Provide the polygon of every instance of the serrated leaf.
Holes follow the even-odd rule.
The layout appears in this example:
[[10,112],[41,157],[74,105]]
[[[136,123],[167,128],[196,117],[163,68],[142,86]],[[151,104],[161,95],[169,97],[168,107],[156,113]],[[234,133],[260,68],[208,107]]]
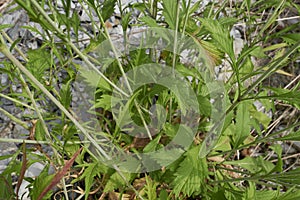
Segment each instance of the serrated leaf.
[[[256,190],[255,193],[255,200],[262,200],[260,199],[267,200],[274,200],[278,198],[278,191],[270,191],[272,190],[266,191],[260,191]],[[282,200],[281,197],[280,199]]]
[[204,191],[205,183],[205,181],[208,175],[208,167],[206,162],[206,158],[199,158],[198,155],[199,151],[199,147],[195,147],[187,152],[184,159],[180,164],[179,168],[176,170],[175,177],[177,177],[173,180],[172,185],[174,186],[173,191],[176,197],[179,197],[179,194],[182,193],[185,195],[190,196],[194,194],[199,194]]
[[89,193],[93,183],[94,177],[100,173],[99,166],[100,163],[98,162],[92,162],[94,163],[90,163],[84,171],[84,172],[81,176],[81,178],[84,178],[85,182],[85,200],[87,200],[89,195]]
[[224,52],[222,52],[218,49],[217,45],[213,44],[213,42],[211,41],[199,40],[199,42],[206,51],[208,55],[212,60],[215,65],[220,65],[222,62],[222,58],[224,58]]
[[212,110],[210,100],[209,102],[208,98],[203,97],[205,96],[198,95],[198,96],[199,110],[202,115],[207,117],[211,115]]
[[113,98],[109,95],[103,94],[105,95],[101,95],[101,98],[96,100],[98,101],[95,103],[94,104],[91,108],[91,109],[102,108],[106,110],[109,110],[110,112],[111,108],[111,98]]
[[265,53],[264,54],[264,49],[260,46],[255,46],[250,53],[250,55],[251,55],[257,58],[265,58],[267,57]]
[[165,20],[171,29],[175,29],[176,18],[177,2],[176,0],[163,0],[163,15],[165,18]]
[[285,101],[290,104],[299,106],[300,98],[300,92],[298,91],[292,91],[287,89],[277,88],[270,88],[275,94],[270,96],[270,98],[276,98],[276,99]]
[[80,18],[77,12],[73,12],[72,15],[71,20],[71,24],[75,34],[76,34],[77,37],[76,38],[78,39],[79,32],[80,22]]
[[60,100],[63,106],[67,109],[69,109],[72,99],[71,84],[72,80],[69,80],[67,83],[62,85],[60,92]]
[[80,75],[79,79],[83,80],[85,82],[91,87],[94,89],[98,87],[98,88],[106,91],[111,91],[111,86],[102,78],[101,77],[98,73],[93,70],[89,70],[82,67],[81,69],[80,67]]
[[242,144],[245,139],[249,136],[250,132],[250,114],[248,109],[249,103],[247,102],[242,102],[238,105],[237,109],[236,122],[236,131],[234,137],[234,146],[237,147],[241,144]]
[[51,63],[51,56],[49,52],[47,50],[43,49],[37,49],[35,50],[28,50],[27,55],[28,53],[28,60],[29,60],[26,65],[27,69],[35,76],[35,78],[41,82],[45,82],[42,80],[45,73],[46,71],[50,69]]
[[225,53],[228,54],[232,61],[234,61],[235,60],[235,56],[233,46],[233,39],[234,38],[230,37],[229,30],[226,26],[222,25],[219,21],[212,19],[204,18],[200,18],[201,23],[208,31],[210,33],[213,40],[211,40],[215,43],[216,47],[217,47]]
[[124,32],[126,32],[131,19],[132,13],[133,12],[130,12],[126,13],[126,14],[122,16],[122,19],[121,24]]
[[161,166],[163,167],[167,166],[179,157],[184,153],[184,150],[180,148],[173,148],[169,150],[165,149],[160,149],[159,153],[151,154],[150,157],[157,163]]

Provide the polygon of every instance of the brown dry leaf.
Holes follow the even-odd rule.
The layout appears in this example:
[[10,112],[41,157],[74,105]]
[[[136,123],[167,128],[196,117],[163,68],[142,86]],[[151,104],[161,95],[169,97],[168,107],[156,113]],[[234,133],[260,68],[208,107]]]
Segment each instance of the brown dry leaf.
[[17,184],[16,188],[16,192],[17,198],[18,200],[18,196],[20,195],[18,195],[20,187],[24,178],[25,173],[27,168],[27,162],[26,149],[26,145],[24,141],[23,142],[22,148],[23,156],[22,161],[22,165],[20,173]]
[[120,193],[116,192],[109,192],[109,200],[120,200],[118,199],[125,200],[129,200],[131,199],[129,194],[122,194],[122,197]]
[[139,190],[144,187],[145,183],[146,185],[146,180],[144,176],[143,178],[137,179],[135,179],[133,183],[133,187],[137,190]]
[[36,120],[31,120],[32,127],[30,129],[29,139],[31,140],[35,140],[34,137],[35,139],[34,135],[35,136],[36,125],[38,121],[39,120],[34,119]]
[[206,158],[210,161],[217,162],[223,162],[225,159],[223,157],[219,156],[212,156],[214,157],[210,157]]
[[73,164],[75,160],[81,151],[82,150],[82,146],[73,156],[69,161],[67,161],[61,171],[60,171],[56,174],[51,182],[41,193],[38,198],[38,200],[41,200],[47,193],[50,190],[56,185],[58,184],[63,177],[68,171]]

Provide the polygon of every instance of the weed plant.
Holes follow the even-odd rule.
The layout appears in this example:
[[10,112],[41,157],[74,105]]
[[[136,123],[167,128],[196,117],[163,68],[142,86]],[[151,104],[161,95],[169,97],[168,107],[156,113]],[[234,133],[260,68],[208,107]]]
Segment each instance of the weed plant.
[[[30,199],[75,199],[114,199],[262,199],[267,200],[275,199],[288,200],[300,198],[300,179],[298,143],[300,139],[299,124],[299,61],[300,49],[299,20],[300,6],[299,1],[285,0],[229,1],[213,1],[204,6],[202,1],[192,2],[188,0],[145,0],[141,3],[133,2],[124,7],[121,0],[94,1],[90,0],[78,0],[82,10],[90,17],[89,32],[84,26],[77,11],[72,11],[71,0],[61,1],[63,12],[56,1],[16,0],[10,3],[18,5],[12,9],[23,9],[28,14],[30,21],[40,25],[41,29],[31,26],[19,27],[37,35],[42,44],[36,49],[21,48],[22,39],[12,40],[4,30],[14,25],[0,24],[0,52],[6,56],[1,61],[1,74],[7,74],[12,83],[22,85],[22,93],[16,93],[9,86],[1,85],[1,98],[10,99],[18,109],[31,111],[20,119],[0,108],[1,112],[30,132],[27,139],[0,138],[0,142],[12,142],[20,144],[20,149],[12,155],[0,156],[1,160],[11,158],[10,163],[0,176],[0,199],[16,199],[22,182],[26,180],[30,183],[29,192]],[[138,155],[162,149],[174,140],[182,119],[179,115],[185,113],[190,104],[190,95],[183,99],[176,97],[176,93],[163,85],[147,83],[132,91],[128,103],[116,107],[112,106],[114,100],[125,96],[125,88],[139,78],[127,73],[144,64],[168,66],[174,71],[180,72],[184,83],[188,83],[198,102],[199,114],[197,119],[189,118],[197,122],[196,132],[187,148],[179,148],[180,156],[169,164],[165,164],[176,152],[160,154],[155,158],[155,166],[162,166],[154,170],[141,170],[142,166],[130,166],[138,172],[129,172],[114,164],[107,166],[107,162],[116,149]],[[120,25],[124,34],[121,42],[129,41],[130,30],[142,30],[146,27],[155,29],[171,30],[170,35],[161,36],[163,42],[174,44],[169,51],[148,48],[137,48],[120,55],[108,22],[116,10],[121,14]],[[218,77],[217,66],[222,66],[222,73],[227,73],[227,78],[220,81],[224,86],[224,91],[220,94],[225,103],[224,114],[218,117],[222,123],[219,134],[208,134],[214,106],[209,91],[210,86],[203,74],[210,76],[215,82]],[[200,74],[194,66],[185,61],[182,54],[177,54],[177,45],[182,37],[190,37],[208,59],[210,67]],[[93,99],[87,113],[89,117],[82,120],[75,112],[72,101],[76,83],[80,71],[87,87],[94,88]],[[143,130],[137,138],[123,130],[114,112],[131,118]],[[147,126],[151,121],[151,105],[158,103],[163,109],[157,109],[157,120],[165,120],[156,134],[152,135],[153,127]],[[26,177],[26,170],[35,162],[43,163],[45,169],[35,178]],[[239,29],[244,42],[243,47],[238,54],[234,48],[235,39],[229,32],[233,29]],[[97,51],[106,52],[100,46],[106,41],[113,56],[100,57],[94,56]],[[269,84],[279,76],[289,81],[287,85]],[[156,67],[142,73],[145,77],[154,76]],[[92,71],[81,71],[83,63]],[[89,38],[78,38],[82,32]],[[286,146],[297,150],[290,153]],[[139,45],[145,45],[140,37]],[[131,126],[122,125],[130,131]],[[54,173],[48,173],[50,168],[54,169]],[[89,44],[82,47],[83,41]],[[191,53],[186,58],[192,59]],[[188,138],[190,130],[186,129]],[[290,23],[293,18],[296,22]]]

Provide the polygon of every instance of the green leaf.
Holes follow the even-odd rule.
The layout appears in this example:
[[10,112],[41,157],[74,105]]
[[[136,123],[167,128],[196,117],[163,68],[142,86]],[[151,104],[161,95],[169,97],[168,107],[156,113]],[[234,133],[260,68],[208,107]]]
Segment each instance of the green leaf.
[[42,123],[39,119],[36,123],[35,132],[35,139],[38,141],[45,141],[45,136],[46,134],[44,129],[42,125]]
[[169,150],[165,149],[160,149],[159,153],[151,154],[150,157],[157,163],[161,166],[167,166],[179,157],[184,153],[184,150],[180,148],[173,148]]
[[97,102],[90,108],[92,109],[99,108],[103,108],[105,110],[109,110],[110,112],[111,108],[111,96],[109,95],[104,94],[103,96],[102,94],[100,99],[97,99]]
[[169,199],[168,196],[168,192],[164,189],[163,188],[160,192],[159,196],[159,200],[168,200]]
[[298,33],[293,33],[289,34],[285,34],[284,36],[281,36],[283,40],[287,43],[292,45],[296,44],[296,42],[300,41],[300,34]]
[[262,156],[254,158],[248,156],[241,160],[229,161],[224,162],[224,164],[232,165],[236,165],[248,170],[250,172],[254,174],[259,174],[264,175],[269,173],[274,167],[273,163],[265,160],[261,157]]
[[230,37],[229,30],[229,28],[223,25],[217,20],[205,18],[201,18],[198,20],[200,20],[202,24],[209,33],[210,33],[213,40],[212,40],[219,49],[228,54],[232,62],[233,61],[235,60],[235,56],[233,48],[233,39],[234,38]]
[[271,181],[275,183],[281,184],[287,187],[292,187],[296,186],[299,187],[300,185],[300,178],[299,180],[300,172],[300,168],[296,168],[296,169],[291,170],[287,172],[278,174],[273,174],[266,177],[264,178],[267,180]]
[[184,159],[180,164],[179,168],[176,170],[175,177],[177,177],[173,180],[172,185],[174,186],[173,191],[173,192],[178,199],[180,193],[183,193],[184,195],[191,196],[194,194],[196,195],[204,192],[205,185],[205,181],[208,175],[208,167],[206,162],[206,158],[200,158],[198,157],[199,149],[200,145],[190,150],[185,154],[185,158]]
[[23,39],[19,38],[15,40],[11,45],[10,49],[8,50],[13,51],[14,47]]
[[260,124],[262,124],[264,128],[267,128],[271,120],[271,118],[269,118],[265,113],[255,110],[257,109],[253,107],[255,106],[251,106],[250,108],[249,106],[249,111],[251,115],[251,117],[252,117],[257,120]]
[[72,98],[71,85],[72,80],[69,80],[67,83],[62,85],[60,92],[60,100],[63,106],[67,109],[69,109],[71,102]]
[[9,174],[4,175],[0,174],[0,199],[15,199],[13,198],[14,196],[14,190],[13,186],[12,179],[11,175]]
[[70,20],[71,20],[71,24],[75,34],[76,34],[77,37],[75,38],[78,39],[79,32],[80,22],[80,17],[79,17],[77,12],[73,12],[72,16]]
[[197,99],[198,97],[199,108],[200,114],[202,114],[204,116],[209,117],[211,114],[212,110],[210,101],[208,100],[209,99],[203,96],[199,95],[198,95]]
[[133,12],[130,12],[126,13],[126,14],[122,16],[122,19],[121,24],[124,32],[126,32],[131,19],[132,13]]
[[101,77],[98,73],[93,70],[89,70],[82,67],[81,66],[80,71],[79,79],[81,79],[87,83],[87,84],[93,88],[93,89],[98,87],[98,88],[97,92],[99,89],[107,91],[111,91],[111,86],[102,78]]
[[283,200],[299,200],[300,198],[300,190],[298,190],[300,189],[296,190],[293,188],[290,189],[284,193],[279,196],[278,199]]
[[[299,101],[300,103],[300,92],[298,91],[291,91],[283,89],[276,88],[272,88],[273,91],[277,93],[277,95],[270,96],[273,98],[277,98],[276,99],[285,101],[290,104],[294,104],[299,106],[300,105]],[[287,91],[288,92],[283,92],[283,91]]]
[[220,187],[221,188],[217,188],[219,189],[217,192],[210,194],[212,199],[215,200],[227,200],[226,196],[225,195],[225,190],[224,189]]
[[274,145],[270,147],[275,153],[276,153],[278,158],[277,158],[278,160],[275,167],[274,167],[270,173],[277,172],[282,172],[283,168],[282,156],[282,149],[281,145],[277,144]]
[[250,53],[250,55],[251,55],[257,58],[265,58],[267,57],[265,53],[264,54],[264,50],[262,46],[255,46]]
[[171,29],[175,29],[176,25],[177,15],[176,17],[177,4],[177,0],[163,0],[163,15],[165,18],[165,20]]
[[[102,192],[107,192],[112,191],[116,189],[120,189],[127,186],[126,182],[124,180],[120,175],[118,172],[114,172],[110,177],[104,188],[104,191]],[[130,173],[126,173],[124,172],[122,173],[126,179],[127,180],[129,180],[131,176]]]
[[99,175],[100,171],[100,163],[98,162],[92,162],[94,163],[89,163],[87,167],[84,171],[80,178],[84,178],[85,184],[85,200],[87,200],[88,199],[90,190],[93,185],[94,177],[98,175]]
[[[255,200],[262,200],[260,199],[267,200],[273,200],[278,199],[278,193],[280,192],[276,191],[269,190],[267,191],[262,191],[256,190],[255,193]],[[280,199],[282,200],[281,197]]]
[[[49,164],[48,166],[47,164],[40,174],[35,180],[32,185],[33,185],[34,190],[31,189],[30,191],[30,195],[31,199],[38,199],[39,196],[42,192],[50,183],[55,175],[56,174],[48,175],[49,168]],[[54,192],[50,190],[43,198],[44,199],[50,199],[51,195]]]
[[26,65],[27,69],[41,82],[45,82],[43,81],[43,77],[45,74],[50,68],[52,62],[50,53],[45,49],[37,49],[35,50],[28,50],[27,55],[28,53],[28,60],[29,60]]
[[215,41],[210,41],[200,40],[199,42],[206,51],[209,56],[212,60],[215,65],[219,65],[222,64],[222,58],[224,58],[224,52],[219,49],[217,44],[216,46],[214,42]]
[[102,6],[101,10],[101,14],[104,21],[105,21],[110,18],[113,14],[114,12],[114,8],[117,1],[118,0],[105,0]]
[[155,151],[157,146],[158,146],[161,136],[161,134],[158,135],[144,147],[143,152],[148,153],[146,152],[151,152]]
[[246,138],[250,135],[250,114],[248,109],[249,105],[249,102],[245,102],[245,101],[239,104],[237,108],[236,123],[236,131],[234,137],[234,145],[236,149],[240,144],[242,144]]
[[0,30],[13,27],[13,25],[11,24],[1,24],[0,26]]
[[298,132],[291,133],[285,136],[277,138],[271,139],[274,141],[300,141],[300,131],[296,131]]
[[147,25],[151,27],[159,27],[159,25],[155,22],[157,21],[149,16],[144,16],[138,19],[142,22],[143,22]]
[[66,0],[62,1],[62,2],[64,9],[64,11],[66,15],[66,17],[69,17],[71,5],[71,0]]
[[154,181],[148,176],[146,174],[146,180],[145,191],[147,195],[148,199],[157,199],[157,195],[156,193],[157,187],[159,184],[158,182]]

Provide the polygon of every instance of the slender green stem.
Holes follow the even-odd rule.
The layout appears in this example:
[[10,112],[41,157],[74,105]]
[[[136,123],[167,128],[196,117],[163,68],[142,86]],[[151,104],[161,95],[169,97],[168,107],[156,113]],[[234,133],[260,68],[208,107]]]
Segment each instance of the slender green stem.
[[250,143],[240,146],[237,148],[232,150],[224,151],[223,152],[211,155],[211,156],[215,156],[222,155],[229,153],[233,151],[239,150],[247,148],[251,146],[253,146],[259,143],[267,142],[268,141],[272,141],[276,139],[269,139],[271,138],[282,133],[287,131],[298,126],[300,126],[300,122],[298,123],[296,123],[284,129],[281,129],[281,130],[268,135],[263,137],[263,138],[256,139],[256,140]]
[[119,55],[112,41],[109,33],[107,28],[106,27],[103,19],[101,14],[99,13],[98,12],[98,16],[102,25],[104,29],[105,35],[106,35],[112,50],[115,57],[120,70],[123,78],[124,78],[125,83],[130,93],[130,95],[132,95],[132,91],[133,92],[131,88],[125,72],[121,63],[120,58],[119,60]]
[[0,112],[1,112],[13,121],[20,125],[26,129],[29,130],[30,127],[27,125],[27,123],[17,118],[2,108],[0,106]]
[[180,0],[177,0],[176,18],[176,21],[174,33],[174,38],[173,55],[172,64],[173,76],[175,76],[175,70],[177,54],[178,42],[178,38],[179,24],[180,18],[179,20],[180,10]]
[[[6,143],[22,143],[23,141],[27,144],[49,144],[49,142],[47,141],[30,140],[19,139],[9,138],[8,138],[0,138],[0,144],[1,142]],[[91,142],[87,140],[83,140],[85,141],[71,141],[63,142],[65,141],[60,141],[61,145],[70,144],[90,144]],[[99,143],[103,142],[107,142],[107,140],[97,140],[95,141]]]
[[[10,53],[4,45],[4,42],[2,42],[0,48],[4,54],[9,56],[9,58],[28,78],[49,98],[74,124],[83,134],[94,146],[101,154],[106,160],[111,160],[111,158],[105,151],[85,129],[71,114],[44,86]],[[128,97],[129,95],[124,92],[113,83],[102,73],[89,61],[88,57],[83,54],[70,40],[70,39],[66,37],[63,31],[58,28],[48,15],[39,4],[36,0],[29,1],[35,6],[40,13],[48,22],[54,29],[57,33],[56,34],[71,47],[78,56],[90,67],[94,70],[106,81],[114,88],[118,91],[124,95]],[[137,196],[141,197],[137,191],[130,184],[117,165],[113,165],[114,168],[119,174],[131,189],[136,192]],[[103,24],[104,24],[102,17],[101,19]],[[106,31],[108,33],[107,28]]]
[[17,104],[18,106],[18,104],[23,106],[32,110],[34,110],[34,108],[33,107],[22,102],[14,98],[12,98],[4,94],[0,93],[0,97],[6,98],[7,99]]
[[271,64],[265,72],[252,84],[251,85],[246,91],[242,94],[241,99],[245,97],[248,94],[258,85],[265,79],[271,75],[272,73],[276,72],[276,71],[284,66],[284,62],[289,58],[291,54],[298,50],[300,47],[300,41],[298,41],[292,48],[281,57]]
[[153,3],[152,8],[152,15],[155,20],[156,20],[157,14],[157,6],[158,0],[153,0],[152,5]]
[[102,78],[114,88],[118,91],[124,95],[128,97],[129,95],[127,94],[113,83],[102,73],[91,63],[87,57],[87,56],[84,55],[68,38],[64,37],[64,32],[56,26],[55,22],[53,22],[46,12],[41,7],[37,2],[36,0],[31,0],[31,1],[34,5],[53,28],[57,31],[57,35],[61,37],[61,39],[65,41],[76,53],[84,62],[101,76],[101,78]]
[[[21,55],[23,59],[27,62],[28,60],[26,56],[17,46],[16,44],[14,48],[20,55]],[[5,33],[7,32],[1,31],[1,34],[8,40],[10,44],[12,44],[15,42]]]
[[186,10],[184,23],[182,33],[184,36],[185,32],[185,31],[188,19],[189,19],[189,16],[190,12],[189,14],[190,10],[191,0],[188,0],[187,10]]
[[16,58],[12,55],[4,44],[3,38],[0,36],[1,42],[0,51],[10,59],[26,76],[47,96],[51,99],[50,100],[54,102],[62,112],[64,112],[67,117],[76,125],[89,140],[91,140],[94,145],[99,148],[99,150],[106,158],[110,158],[106,154],[105,152],[86,131],[81,125],[59,101],[36,79]]
[[[98,16],[102,25],[104,29],[105,35],[106,35],[113,52],[117,61],[118,67],[119,65],[119,70],[121,71],[122,77],[124,80],[128,90],[129,90],[131,96],[133,93],[133,92],[128,80],[127,76],[124,70],[118,55],[118,53],[112,41],[109,33],[108,30],[105,25],[102,17],[101,13],[98,12]],[[146,121],[143,116],[139,105],[138,104],[138,103],[135,98],[134,101],[134,103],[138,111],[139,115],[140,116],[147,133],[148,136],[151,141],[152,139],[152,137],[149,129],[146,123]]]
[[25,80],[21,74],[20,75],[19,69],[24,72],[23,70],[26,70],[27,74],[29,74],[38,82],[32,74],[15,58],[9,50],[5,43],[3,38],[1,34],[0,37],[0,51],[8,58],[18,67],[16,70],[19,75],[19,78],[21,82],[33,105],[33,107],[36,112],[44,130],[47,138],[58,161],[59,163],[60,161],[60,157],[58,153],[54,147],[53,148],[53,144],[50,133],[49,132],[40,110],[37,105],[33,94],[30,90]]

